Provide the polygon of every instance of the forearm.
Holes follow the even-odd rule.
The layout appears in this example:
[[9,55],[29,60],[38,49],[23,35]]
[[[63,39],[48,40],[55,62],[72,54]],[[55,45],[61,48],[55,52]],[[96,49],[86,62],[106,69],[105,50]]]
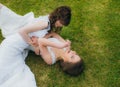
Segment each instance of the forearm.
[[33,23],[29,25],[27,25],[23,27],[19,30],[19,32],[25,41],[30,44],[31,42],[31,40],[28,34],[34,32],[39,31],[44,29],[48,26],[48,22],[43,21],[40,21]]
[[61,36],[57,35],[55,36],[53,37],[55,37],[62,42],[66,42]]
[[59,35],[60,34],[54,33],[53,32],[53,37],[57,38],[58,40],[64,43],[68,42],[68,44],[67,48],[69,48],[70,50],[71,42],[68,40],[66,40]]
[[38,44],[41,44],[45,46],[49,46],[57,48],[63,48],[67,46],[67,43],[60,42],[60,43],[53,42],[48,39],[44,38],[39,38],[38,40]]
[[51,32],[51,36],[57,39],[62,42],[66,42],[66,40],[65,40],[58,34],[53,32],[52,34]]

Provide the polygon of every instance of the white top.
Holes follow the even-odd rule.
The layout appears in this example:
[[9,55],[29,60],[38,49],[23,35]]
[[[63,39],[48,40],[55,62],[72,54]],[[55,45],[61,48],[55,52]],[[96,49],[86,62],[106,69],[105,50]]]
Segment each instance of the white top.
[[[34,22],[36,22],[40,20],[46,21],[49,22],[49,17],[48,19],[49,15],[41,16],[37,18],[34,17],[34,13],[32,12],[30,12],[23,16],[17,14],[10,9],[4,6],[3,6],[0,12],[0,28],[2,32],[2,36],[6,38],[6,37],[18,32],[20,28],[30,24]],[[45,34],[49,33],[48,32],[49,29],[50,31],[50,23],[46,29],[35,32],[30,33],[29,35],[32,36],[42,37],[46,35]]]
[[[30,24],[34,22],[36,22],[40,20],[46,21],[49,22],[49,15],[41,16],[37,18],[35,18],[33,12],[31,12],[23,16],[17,14],[10,9],[4,6],[5,7],[2,7],[0,14],[0,28],[2,32],[2,36],[6,38],[15,33],[19,31],[20,28],[26,25]],[[48,26],[46,29],[35,32],[30,33],[29,35],[30,37],[32,36],[43,37],[47,34],[50,29],[50,22]],[[48,51],[49,51],[52,57],[52,63],[53,65],[56,61],[55,55],[53,51],[52,51],[50,47],[48,47]],[[26,58],[28,51],[28,50],[26,50],[23,52],[23,56],[25,56],[22,58]],[[34,51],[34,50],[30,45],[27,49]],[[52,41],[58,41],[57,39],[55,40],[56,39],[53,40],[52,38]]]
[[42,30],[41,30],[34,32],[30,33],[29,36],[31,37],[32,36],[43,37],[47,34],[50,29],[49,17],[48,19],[49,15],[45,15],[47,16],[41,16],[38,18],[34,18],[32,22],[30,24],[34,22],[40,21],[41,20],[49,22],[48,23],[48,27]]
[[15,33],[17,34],[14,34],[8,37],[1,42],[0,47],[0,87],[37,87],[36,84],[35,78],[33,74],[27,65],[25,64],[24,57],[23,52],[24,54],[24,50],[28,45],[19,34]]
[[[20,28],[26,25],[28,25],[34,22],[36,22],[40,20],[43,20],[49,22],[49,15],[41,16],[37,18],[34,17],[34,13],[32,12],[30,12],[23,16],[17,14],[10,9],[5,6],[3,6],[0,10],[0,27],[2,34],[3,37],[6,38],[18,32]],[[50,29],[50,22],[48,26],[46,29],[35,32],[30,33],[29,36],[32,36],[43,37],[47,34]],[[28,53],[28,50],[27,49],[24,53],[23,51],[24,57],[25,59]],[[31,48],[29,45],[28,49]]]

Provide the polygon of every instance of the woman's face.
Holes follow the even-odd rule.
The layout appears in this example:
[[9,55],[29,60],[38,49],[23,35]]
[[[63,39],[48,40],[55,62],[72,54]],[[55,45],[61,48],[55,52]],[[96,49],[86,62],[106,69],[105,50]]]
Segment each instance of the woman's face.
[[66,50],[65,55],[64,62],[76,63],[77,62],[81,60],[81,58],[77,55],[75,51],[70,50]]
[[61,20],[57,20],[55,23],[55,26],[56,28],[63,27],[63,24],[59,21]]

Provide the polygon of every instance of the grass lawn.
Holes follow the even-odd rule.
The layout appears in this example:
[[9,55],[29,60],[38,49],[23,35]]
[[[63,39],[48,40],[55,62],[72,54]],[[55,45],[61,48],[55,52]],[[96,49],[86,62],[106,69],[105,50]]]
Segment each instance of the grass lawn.
[[[120,87],[120,0],[0,0],[0,2],[4,4],[10,8],[17,13],[23,15],[27,13],[28,12],[32,11],[34,12],[36,17],[40,15],[45,15],[49,13],[54,9],[59,6],[63,5],[67,5],[71,7],[72,11],[72,19],[70,24],[68,27],[64,27],[61,34],[65,39],[70,39],[72,43],[72,49],[73,49],[83,58],[85,65],[85,69],[83,73],[80,76],[76,77],[72,77],[63,73],[61,69],[59,67],[59,63],[57,63],[51,66],[47,65],[40,57],[35,55],[34,53],[30,52],[28,58],[27,56],[26,63],[28,64],[32,71],[35,75],[38,87]],[[3,37],[1,35],[0,37],[0,41],[2,41]]]

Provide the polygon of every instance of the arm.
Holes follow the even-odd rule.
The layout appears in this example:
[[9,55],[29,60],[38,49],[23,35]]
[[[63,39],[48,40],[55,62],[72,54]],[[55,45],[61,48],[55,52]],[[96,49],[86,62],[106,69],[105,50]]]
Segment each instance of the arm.
[[37,56],[38,54],[39,56],[40,51],[38,50],[40,49],[39,46],[41,44],[44,46],[49,46],[57,48],[61,49],[59,48],[69,47],[69,41],[59,43],[53,42],[48,39],[44,38],[38,38],[34,36],[32,37],[31,38],[31,39],[33,43],[32,45]]
[[62,42],[65,43],[67,41],[69,45],[65,48],[70,49],[71,47],[71,42],[69,40],[65,40],[58,34],[54,32],[50,32],[52,33],[48,33],[45,37],[45,38],[49,38],[52,37],[56,38]]
[[[40,38],[33,36],[32,35],[31,40],[35,43],[31,46],[33,46],[34,50],[37,55],[41,55],[42,59],[48,64],[51,65],[52,63],[52,59],[50,53],[48,51],[47,46],[43,45],[45,44],[41,42],[39,43],[38,44],[38,39]],[[41,40],[42,40],[42,39],[41,38]]]
[[52,37],[56,38],[62,42],[66,42],[66,40],[65,40],[58,34],[54,32],[50,32],[52,33],[48,33],[45,37],[46,38]]
[[44,38],[40,38],[33,36],[32,35],[31,39],[33,43],[32,42],[32,46],[36,47],[40,45],[38,44],[43,44],[45,46],[49,46],[57,48],[63,48],[69,46],[69,42],[65,41],[65,42],[56,43],[58,42],[53,42],[48,39]]
[[57,48],[62,49],[60,48],[68,47],[69,46],[69,42],[68,41],[57,43],[58,42],[53,42],[45,38],[39,38],[38,40],[38,44],[41,44],[41,42],[44,46],[48,46]]
[[34,51],[36,55],[40,55],[40,50],[38,44],[38,37],[33,36],[29,38],[32,40],[32,44],[31,45],[33,49],[32,51]]
[[54,32],[51,33],[52,37],[54,37],[61,41],[62,42],[66,42],[67,41],[69,45],[65,48],[70,49],[71,49],[71,41],[67,40],[66,40],[63,38],[58,34]]
[[39,43],[40,53],[40,54],[45,62],[49,65],[53,64],[52,63],[52,59],[50,53],[48,51],[47,47],[45,46],[41,43],[40,45]]
[[20,33],[23,38],[27,43],[31,44],[32,42],[28,34],[32,32],[33,32],[44,29],[48,26],[48,22],[44,21],[40,21],[33,24],[29,25],[28,25],[20,29],[19,33]]

